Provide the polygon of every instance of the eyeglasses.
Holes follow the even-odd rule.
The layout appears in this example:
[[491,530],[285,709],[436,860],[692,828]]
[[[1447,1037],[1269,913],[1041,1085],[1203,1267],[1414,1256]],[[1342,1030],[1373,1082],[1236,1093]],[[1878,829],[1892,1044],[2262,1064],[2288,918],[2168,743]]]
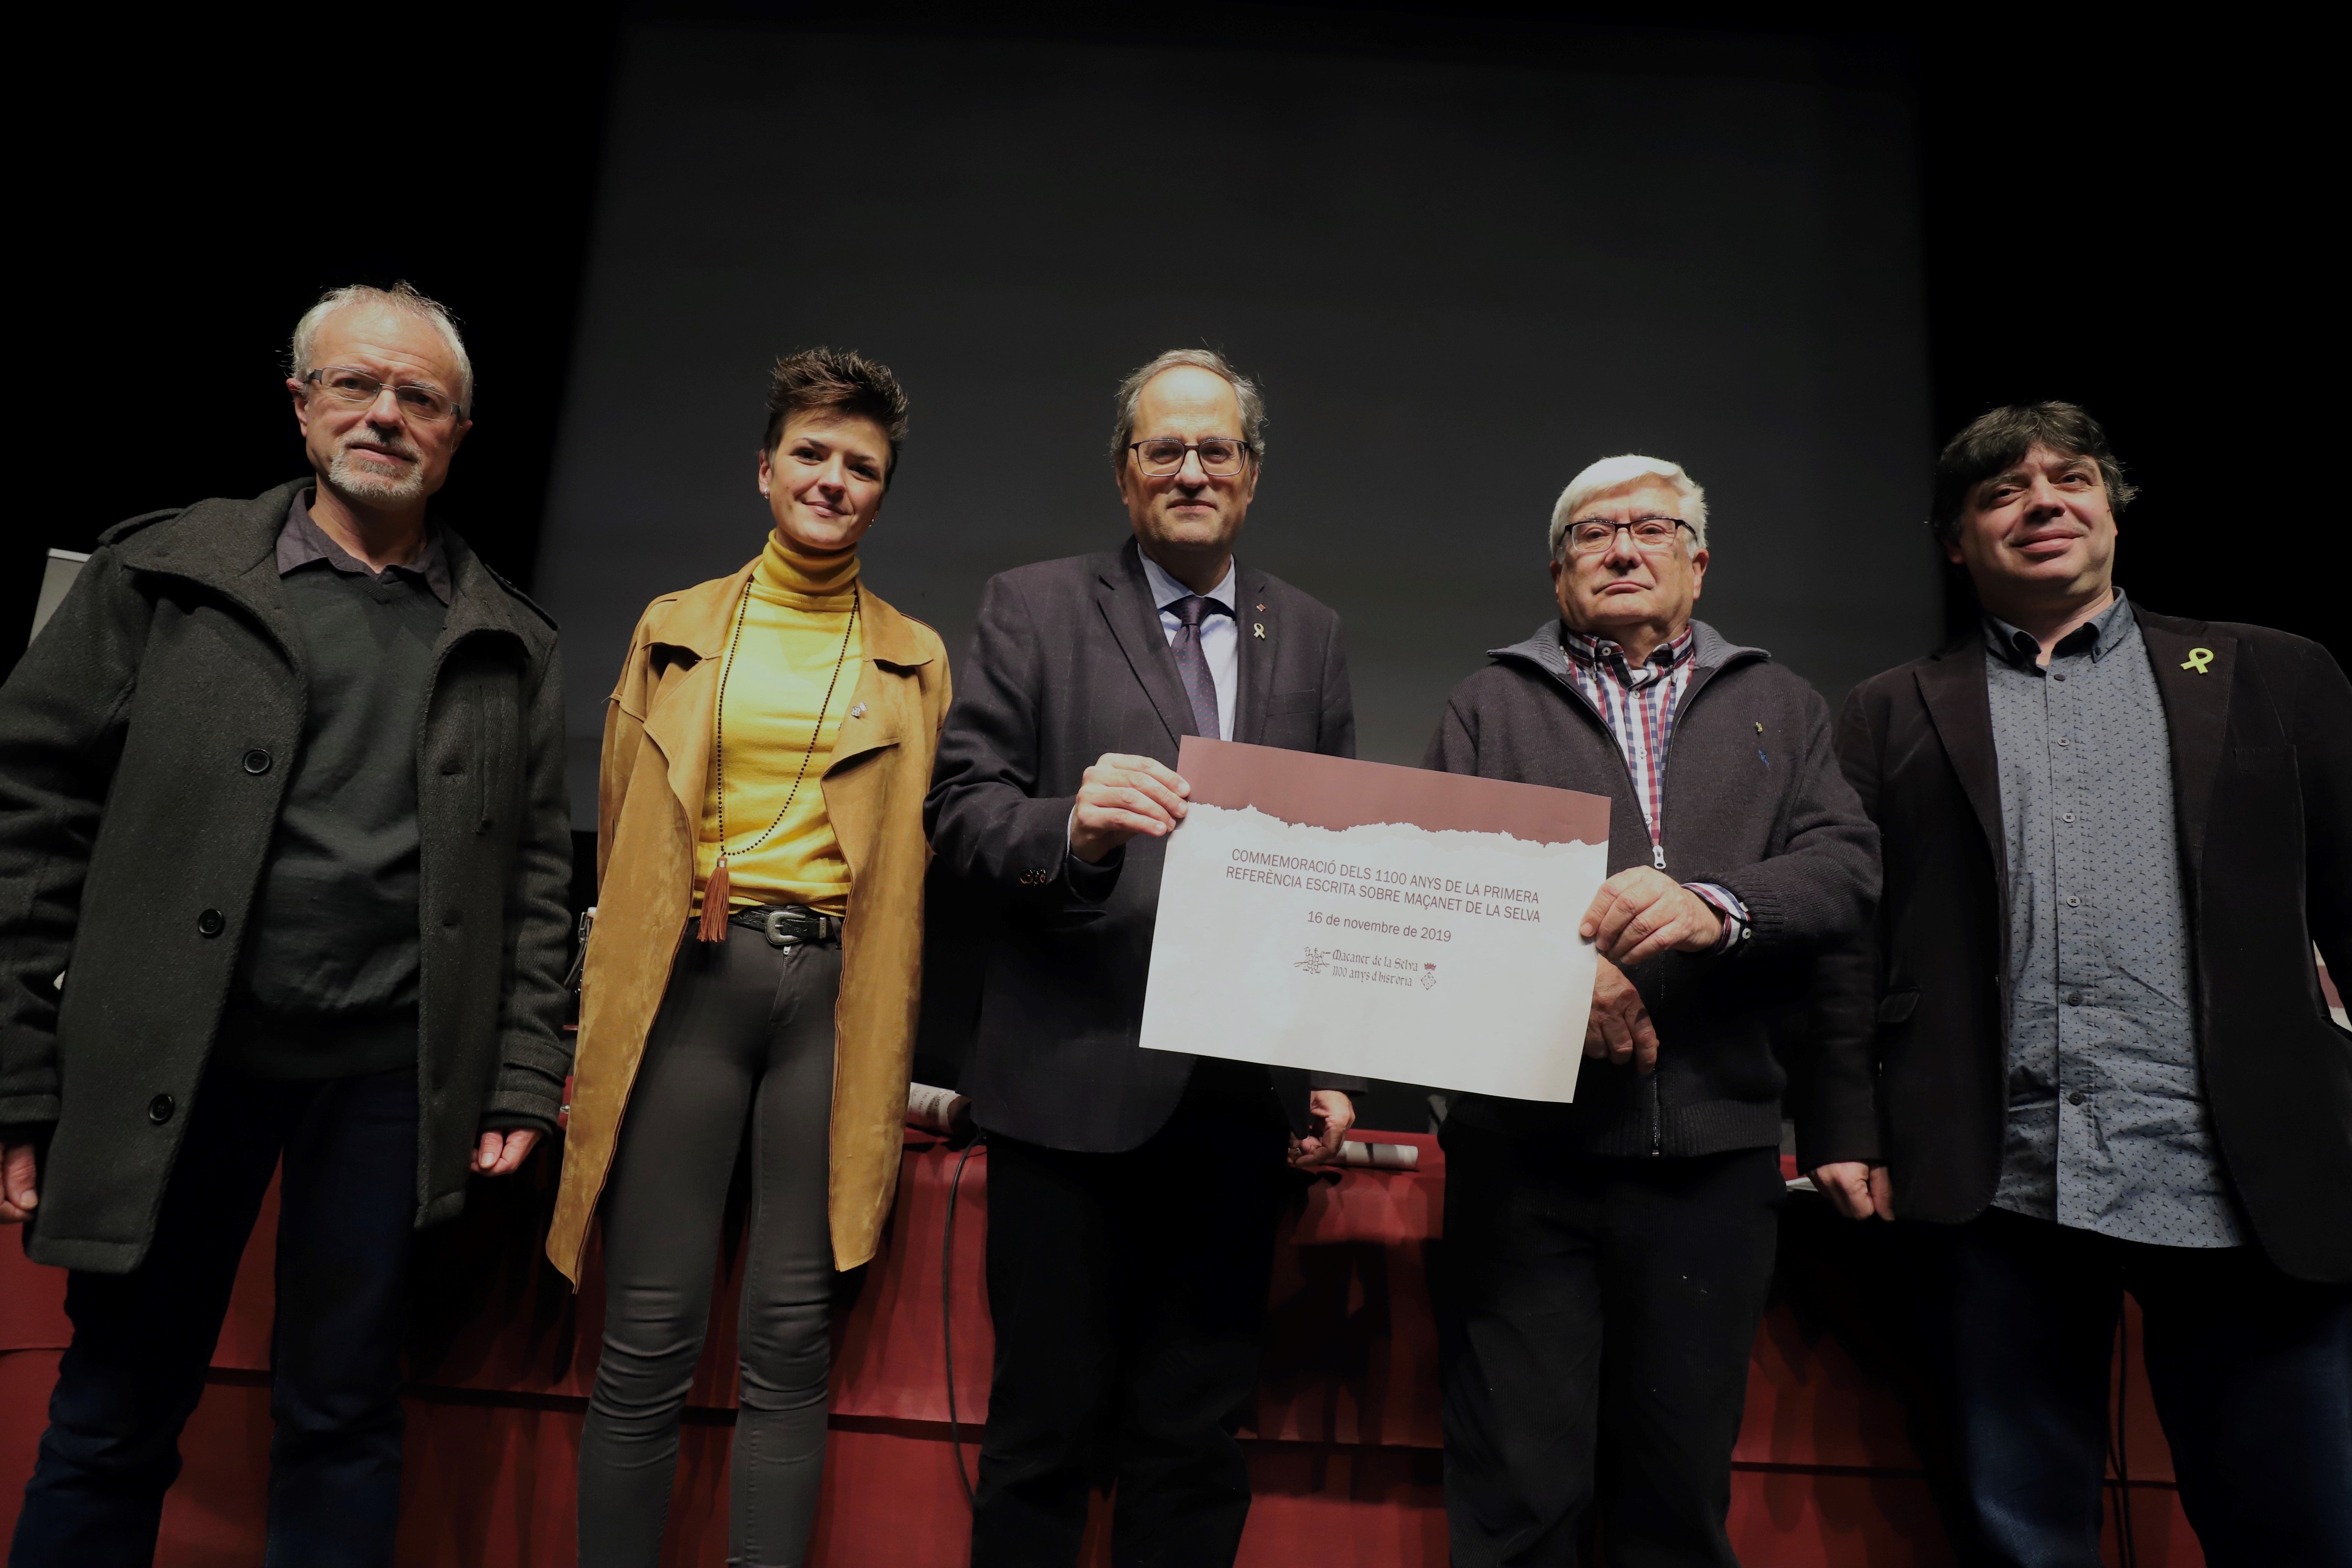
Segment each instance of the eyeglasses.
[[1648,515],[1625,521],[1591,520],[1572,524],[1566,532],[1570,552],[1587,555],[1600,553],[1611,548],[1617,531],[1629,531],[1637,548],[1646,553],[1662,553],[1675,544],[1678,531],[1691,527],[1682,520]]
[[1129,449],[1135,453],[1141,471],[1148,476],[1161,477],[1176,474],[1183,468],[1188,454],[1197,453],[1202,473],[1212,477],[1230,477],[1241,471],[1245,457],[1254,450],[1248,442],[1231,437],[1212,437],[1193,442],[1164,437],[1131,442]]
[[436,423],[449,419],[457,412],[453,398],[436,388],[418,383],[391,384],[353,367],[329,366],[312,370],[303,378],[340,403],[357,406],[373,405],[389,384],[404,415],[423,422]]

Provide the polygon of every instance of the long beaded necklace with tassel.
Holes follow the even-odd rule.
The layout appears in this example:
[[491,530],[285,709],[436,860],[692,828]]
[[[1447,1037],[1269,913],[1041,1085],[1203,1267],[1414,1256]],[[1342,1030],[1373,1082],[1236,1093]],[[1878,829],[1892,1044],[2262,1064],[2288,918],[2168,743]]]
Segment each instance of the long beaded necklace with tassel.
[[[698,938],[706,942],[726,942],[731,882],[728,864],[724,770],[724,707],[727,689],[751,593],[748,584],[740,600],[722,669],[718,700],[714,756],[717,782],[719,853],[705,887]],[[858,623],[862,598],[856,585],[842,647],[787,801],[765,832],[740,851],[747,855],[761,847],[780,826],[790,810],[804,778]]]

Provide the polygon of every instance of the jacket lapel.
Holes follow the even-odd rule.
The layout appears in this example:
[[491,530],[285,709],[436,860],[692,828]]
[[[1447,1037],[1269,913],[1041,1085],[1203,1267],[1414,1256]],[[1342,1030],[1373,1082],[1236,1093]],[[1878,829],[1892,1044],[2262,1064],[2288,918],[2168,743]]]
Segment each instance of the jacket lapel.
[[896,609],[866,592],[861,608],[861,668],[824,771],[828,775],[868,752],[901,743],[911,718],[902,699],[902,675],[929,662],[929,658]]
[[1097,603],[1137,679],[1173,741],[1195,731],[1189,701],[1173,662],[1142,567],[1138,546],[1130,540],[1111,568],[1097,574]]
[[827,816],[855,879],[865,875],[880,826],[880,816],[889,770],[873,763],[853,768],[850,764],[903,744],[914,728],[923,722],[915,672],[931,658],[900,613],[869,592],[862,595],[861,668],[821,781]]
[[[673,650],[667,668],[656,676],[644,722],[644,735],[662,754],[668,782],[691,831],[700,823],[714,731],[719,668],[737,605],[749,583],[756,560],[729,577],[700,584],[678,595],[643,657],[651,657],[656,648]],[[677,651],[693,656],[690,663],[676,657]]]
[[1237,602],[1234,607],[1238,654],[1236,662],[1241,690],[1236,695],[1233,740],[1253,744],[1261,743],[1267,716],[1275,658],[1275,639],[1279,633],[1264,573],[1237,569],[1235,574]]
[[2192,887],[2200,872],[2209,812],[2225,748],[2234,676],[2236,639],[2204,624],[2147,615],[2135,603],[2132,607],[2150,658],[2168,726],[2179,828]]
[[2000,805],[1997,753],[1992,733],[1981,637],[1971,637],[1957,647],[1937,654],[1918,670],[1916,679],[1929,716],[1984,835],[2006,899],[2007,850]]

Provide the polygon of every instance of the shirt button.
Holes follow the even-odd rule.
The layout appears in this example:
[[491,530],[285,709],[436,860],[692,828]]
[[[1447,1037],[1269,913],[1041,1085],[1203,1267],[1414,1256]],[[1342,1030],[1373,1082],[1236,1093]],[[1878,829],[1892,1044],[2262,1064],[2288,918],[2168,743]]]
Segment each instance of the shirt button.
[[2085,1097],[2081,1091],[2070,1092],[2067,1098],[2070,1105],[2080,1106],[2084,1102]]
[[2070,742],[2069,738],[2062,737],[2057,740],[2057,744],[2062,747],[2069,746]]
[[271,754],[267,750],[253,748],[244,753],[242,763],[246,772],[255,776],[268,773],[272,763]]
[[2078,896],[2070,896],[2065,900],[2069,908],[2079,907],[2080,900]]
[[157,1094],[152,1098],[147,1107],[147,1116],[152,1124],[159,1126],[170,1121],[176,1110],[174,1099],[167,1094]]
[[2078,992],[2069,992],[2064,998],[2066,1005],[2074,1006],[2078,1006],[2082,1005],[2082,994]]
[[2074,814],[2069,812],[2062,815],[2062,821],[2071,824],[2076,819]]
[[196,927],[201,936],[207,938],[216,937],[224,931],[226,923],[224,915],[217,909],[205,909],[197,917]]

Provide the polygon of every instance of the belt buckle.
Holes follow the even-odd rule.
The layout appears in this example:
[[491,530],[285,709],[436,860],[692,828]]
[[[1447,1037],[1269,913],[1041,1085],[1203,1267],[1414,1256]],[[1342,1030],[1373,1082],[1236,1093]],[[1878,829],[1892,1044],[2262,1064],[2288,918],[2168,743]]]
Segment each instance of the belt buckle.
[[772,947],[782,949],[797,945],[804,939],[800,933],[785,929],[793,911],[783,908],[772,908],[764,912],[762,921],[763,935]]

